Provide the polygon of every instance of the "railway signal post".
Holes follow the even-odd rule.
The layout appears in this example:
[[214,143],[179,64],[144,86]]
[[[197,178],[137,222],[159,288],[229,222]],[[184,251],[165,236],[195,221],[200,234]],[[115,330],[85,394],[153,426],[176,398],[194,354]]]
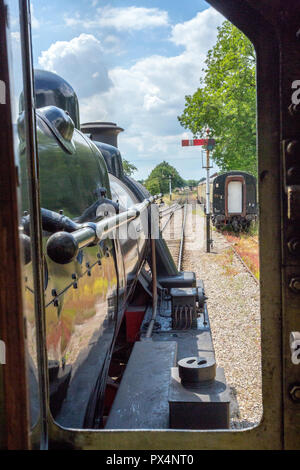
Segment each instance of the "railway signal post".
[[172,179],[172,177],[173,176],[169,175],[169,188],[170,202],[172,199],[172,181],[171,183]]
[[210,253],[210,249],[212,241],[211,239],[210,222],[211,217],[210,210],[210,190],[209,179],[210,159],[210,151],[214,149],[215,144],[215,140],[208,138],[210,131],[208,128],[206,132],[208,137],[205,139],[200,139],[182,140],[182,146],[206,146],[206,166],[202,167],[205,168],[207,172],[206,181],[206,251]]
[[[213,148],[216,142],[212,139],[207,138],[206,149],[206,168],[205,166],[207,174],[206,177],[206,243],[207,247],[206,251],[209,252],[212,244],[211,233],[211,226],[210,221],[211,223],[210,192],[210,185],[209,183],[210,173],[209,171],[211,167],[210,164],[210,152]],[[206,132],[208,138],[209,134],[210,130],[208,128]]]

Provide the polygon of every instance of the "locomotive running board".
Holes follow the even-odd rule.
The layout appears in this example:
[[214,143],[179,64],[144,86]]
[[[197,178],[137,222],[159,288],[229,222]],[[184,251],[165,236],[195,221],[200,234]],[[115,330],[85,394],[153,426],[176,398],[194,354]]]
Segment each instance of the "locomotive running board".
[[158,276],[158,283],[163,287],[169,289],[172,287],[196,287],[196,277],[194,272],[181,271],[177,273],[179,274],[174,275],[162,276]]
[[[229,388],[226,383],[223,369],[217,368],[216,377],[214,382],[191,391],[182,385],[178,377],[177,363],[180,359],[188,357],[205,357],[208,361],[215,360],[215,356],[209,324],[209,320],[206,316],[207,323],[200,325],[198,329],[162,331],[158,329],[153,331],[152,339],[143,338],[135,344],[109,415],[105,428],[111,429],[229,429],[229,413],[230,397]],[[146,313],[151,316],[151,308]],[[160,322],[160,314],[156,319]]]
[[109,415],[105,428],[108,429],[167,429],[169,426],[169,410],[168,399],[170,376],[170,369],[176,365],[176,353],[177,345],[175,341],[167,342],[156,342],[150,341],[136,342],[131,355]]

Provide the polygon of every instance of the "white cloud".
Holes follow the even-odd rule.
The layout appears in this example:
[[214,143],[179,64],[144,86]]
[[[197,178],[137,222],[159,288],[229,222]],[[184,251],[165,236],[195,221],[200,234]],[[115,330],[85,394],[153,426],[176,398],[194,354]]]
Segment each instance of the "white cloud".
[[168,13],[157,8],[148,8],[132,6],[130,7],[121,7],[117,8],[107,6],[97,9],[97,16],[93,19],[83,19],[78,15],[72,16],[72,18],[65,17],[66,26],[81,26],[85,28],[113,28],[118,31],[137,30],[142,30],[148,28],[167,26],[169,24]]
[[112,54],[115,56],[119,56],[125,53],[125,52],[121,39],[114,35],[105,35],[103,38],[103,42],[105,46],[105,53],[108,54]]
[[144,101],[143,106],[146,111],[152,110],[158,107],[165,102],[157,96],[149,94],[146,94],[144,97]]
[[103,91],[107,90],[111,85],[107,70],[103,58],[103,49],[100,41],[93,35],[84,33],[68,41],[58,41],[52,44],[48,50],[42,52],[38,60],[39,66],[44,69],[54,72],[62,76],[73,85],[79,97],[89,96],[92,90]]
[[[181,130],[176,117],[183,111],[185,95],[193,93],[199,85],[199,77],[203,74],[202,69],[208,48],[214,44],[217,32],[215,27],[223,22],[223,17],[211,8],[199,14],[189,22],[176,25],[172,31],[171,40],[184,46],[184,51],[180,55],[170,57],[155,55],[138,60],[132,67],[117,67],[109,71],[109,76],[113,85],[107,92],[100,94],[94,92],[92,101],[86,99],[81,104],[82,120],[99,119],[110,117],[126,128],[126,133],[132,136],[141,134],[144,128],[148,128],[156,135],[168,135]],[[211,24],[211,31],[207,30],[206,24]],[[185,40],[185,35],[189,35],[190,41]]]
[[64,19],[66,26],[72,26],[81,25],[82,23],[82,19],[80,14],[78,13],[80,12],[74,12],[72,15],[72,17],[68,17],[67,15],[64,15]]
[[106,7],[98,9],[98,13],[100,14],[99,21],[100,26],[112,27],[118,30],[126,30],[131,29],[140,30],[145,28],[167,26],[168,24],[168,13],[157,8],[146,8],[131,6],[133,7],[117,8]]
[[[126,130],[119,136],[120,148],[124,156],[135,163],[140,170],[136,177],[146,177],[149,172],[149,164],[153,166],[164,158],[181,169],[184,177],[192,177],[194,161],[188,162],[187,156],[195,155],[196,160],[200,157],[199,149],[184,150],[184,163],[182,163],[183,152],[180,146],[181,139],[190,135],[183,132],[176,117],[184,110],[185,95],[194,93],[199,85],[199,78],[202,74],[207,50],[214,45],[217,34],[216,28],[224,21],[223,17],[210,7],[190,20],[176,25],[171,30],[170,41],[182,48],[181,52],[173,56],[154,55],[137,60],[134,64],[128,67],[122,66],[115,67],[109,70],[106,79],[102,78],[103,60],[100,41],[91,35],[82,35],[68,42],[56,43],[43,53],[39,64],[60,74],[70,82],[81,97],[80,104],[81,122],[96,120],[113,121]],[[89,72],[93,77],[88,83],[88,90],[85,86]],[[200,178],[200,166],[197,161],[197,174]],[[105,86],[99,85],[102,79]],[[95,63],[91,60],[95,56]],[[100,71],[99,77],[95,75]]]
[[193,19],[176,25],[172,28],[171,41],[178,45],[184,46],[187,52],[195,54],[199,49],[202,53],[207,51],[212,46],[217,35],[217,27],[225,20],[217,11],[212,8],[207,9],[198,13]]
[[[93,95],[92,100],[86,99],[80,103],[82,120],[113,120],[126,129],[119,137],[121,151],[130,159],[135,160],[140,171],[137,177],[145,177],[149,172],[146,162],[150,163],[155,158],[157,163],[163,159],[182,165],[183,174],[188,177],[195,164],[195,160],[188,160],[187,156],[201,160],[199,148],[184,153],[184,163],[181,162],[183,154],[180,145],[181,139],[189,136],[179,125],[177,117],[183,111],[185,95],[193,93],[198,87],[207,51],[215,42],[217,34],[217,27],[225,20],[222,16],[210,7],[191,20],[174,26],[172,30],[170,40],[183,48],[182,54],[170,57],[155,55],[138,60],[132,67],[117,67],[109,71],[109,76],[113,85],[107,92]],[[197,163],[197,170],[199,175],[201,165]]]

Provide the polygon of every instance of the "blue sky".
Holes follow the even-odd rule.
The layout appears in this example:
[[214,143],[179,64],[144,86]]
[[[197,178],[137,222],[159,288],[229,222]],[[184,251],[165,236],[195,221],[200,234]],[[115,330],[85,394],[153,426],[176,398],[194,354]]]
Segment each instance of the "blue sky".
[[33,23],[33,46],[35,67],[51,70],[64,77],[74,88],[79,98],[81,121],[101,120],[115,122],[126,130],[119,137],[119,147],[123,156],[137,166],[139,171],[134,176],[139,179],[147,177],[153,167],[164,159],[175,166],[183,177],[199,179],[204,175],[201,165],[201,148],[181,148],[181,138],[192,138],[178,123],[177,116],[183,112],[185,95],[194,93],[198,87],[207,51],[214,45],[218,27],[225,19],[202,0],[132,0],[74,0],[32,0]]

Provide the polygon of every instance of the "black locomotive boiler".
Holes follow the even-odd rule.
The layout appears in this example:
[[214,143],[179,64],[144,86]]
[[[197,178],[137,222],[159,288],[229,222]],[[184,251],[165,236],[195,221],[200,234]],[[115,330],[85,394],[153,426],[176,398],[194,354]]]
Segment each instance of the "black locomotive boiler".
[[[230,171],[210,178],[210,199],[213,225],[218,229],[226,225],[231,226],[234,231],[239,231],[248,229],[252,221],[256,220],[257,216],[257,203],[256,178],[252,175],[248,173],[240,171]],[[206,206],[206,182],[202,180],[198,187],[198,201]]]

